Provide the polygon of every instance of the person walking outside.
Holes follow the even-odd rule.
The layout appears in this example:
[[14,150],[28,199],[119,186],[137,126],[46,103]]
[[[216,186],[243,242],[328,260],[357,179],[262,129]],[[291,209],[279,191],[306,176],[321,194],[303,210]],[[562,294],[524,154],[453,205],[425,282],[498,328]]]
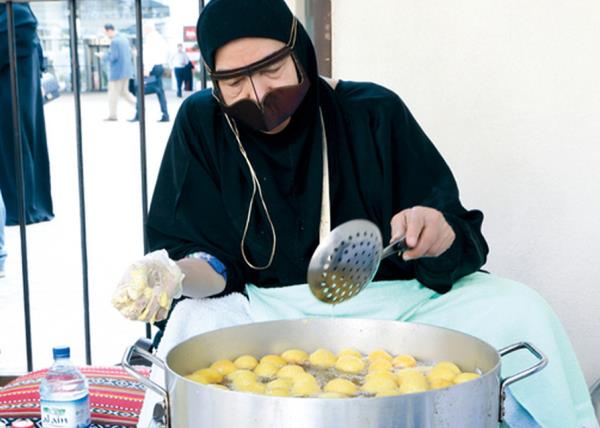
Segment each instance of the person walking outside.
[[[169,60],[168,46],[166,41],[160,33],[156,29],[153,23],[145,23],[143,31],[143,42],[144,94],[150,94],[155,93],[159,102],[162,115],[158,122],[170,122],[166,98],[163,86],[162,79],[164,72],[164,67],[168,64]],[[135,122],[139,120],[139,111],[136,111],[136,115],[129,122]]]
[[182,98],[182,87],[185,80],[186,67],[190,62],[188,57],[183,48],[183,44],[179,43],[177,46],[177,51],[172,59],[172,64],[174,69],[176,81],[177,91],[177,97]]
[[117,108],[119,96],[130,104],[136,106],[136,99],[128,90],[129,79],[133,76],[133,67],[131,50],[129,42],[126,38],[117,32],[112,24],[108,23],[104,27],[106,35],[111,39],[110,51],[105,55],[99,54],[109,65],[110,70],[109,73],[108,94],[109,100],[109,115],[104,121],[117,121]]

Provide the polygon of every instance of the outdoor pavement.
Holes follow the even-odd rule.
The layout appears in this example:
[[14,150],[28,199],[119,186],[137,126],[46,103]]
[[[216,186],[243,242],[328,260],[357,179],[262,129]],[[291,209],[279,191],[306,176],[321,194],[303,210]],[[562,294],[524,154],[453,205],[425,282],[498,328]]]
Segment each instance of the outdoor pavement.
[[[146,333],[143,323],[126,320],[110,304],[111,295],[126,266],[143,255],[139,124],[126,121],[134,115],[134,109],[122,100],[119,104],[119,122],[106,122],[102,120],[109,114],[107,93],[91,93],[82,95],[83,149],[87,227],[92,363],[96,365],[113,365],[119,362],[125,349]],[[27,235],[33,359],[34,369],[41,369],[52,363],[52,346],[66,344],[71,346],[72,358],[76,364],[85,365],[82,269],[78,192],[75,109],[72,95],[63,95],[45,106],[55,217],[52,221],[26,227]],[[19,227],[8,227],[6,231],[6,243],[9,254],[6,265],[6,278],[0,278],[0,375],[24,373],[27,369]],[[167,92],[171,123],[157,123],[161,115],[156,97],[151,95],[146,96],[148,192],[151,196],[163,151],[181,100],[172,92]]]

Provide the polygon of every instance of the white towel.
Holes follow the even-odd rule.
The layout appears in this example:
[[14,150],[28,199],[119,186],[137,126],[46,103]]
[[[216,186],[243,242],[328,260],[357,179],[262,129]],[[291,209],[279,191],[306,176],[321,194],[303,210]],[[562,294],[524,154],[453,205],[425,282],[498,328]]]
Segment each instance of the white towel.
[[[248,300],[240,293],[233,293],[224,297],[205,299],[190,299],[182,301],[176,306],[171,315],[160,344],[155,355],[164,361],[169,351],[178,344],[195,335],[222,328],[250,323],[252,322],[249,310]],[[152,421],[153,410],[156,403],[162,401],[162,397],[154,392],[147,389],[137,428],[148,428]],[[162,369],[153,365],[149,379],[164,387],[164,373]]]

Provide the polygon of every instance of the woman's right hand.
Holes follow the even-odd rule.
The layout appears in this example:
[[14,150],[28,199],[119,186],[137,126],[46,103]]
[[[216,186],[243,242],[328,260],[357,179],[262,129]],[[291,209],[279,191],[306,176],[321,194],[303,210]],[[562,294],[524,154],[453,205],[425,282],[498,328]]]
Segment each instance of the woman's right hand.
[[169,258],[166,250],[158,250],[145,255],[142,259],[130,265],[125,272],[114,293],[112,299],[113,306],[120,311],[122,315],[129,319],[152,323],[166,318],[174,298],[181,297],[184,274],[174,261]]

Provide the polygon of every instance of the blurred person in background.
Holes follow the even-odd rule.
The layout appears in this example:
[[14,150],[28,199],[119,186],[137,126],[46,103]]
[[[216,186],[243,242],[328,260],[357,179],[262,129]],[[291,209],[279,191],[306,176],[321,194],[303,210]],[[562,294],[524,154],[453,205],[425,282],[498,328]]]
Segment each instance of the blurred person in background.
[[[144,94],[150,94],[155,93],[159,102],[162,115],[158,122],[170,122],[166,98],[163,86],[162,78],[165,67],[169,61],[168,45],[165,39],[156,29],[154,23],[145,23],[143,30],[143,44],[144,86]],[[134,122],[139,120],[139,111],[136,111],[136,115],[129,121]]]
[[[25,224],[31,224],[50,220],[54,217],[51,193],[49,162],[41,85],[41,44],[36,32],[38,23],[36,18],[28,4],[13,4],[15,25],[17,64],[17,73],[21,127],[21,141],[24,177],[25,196]],[[1,114],[0,119],[0,275],[3,275],[6,255],[4,240],[3,225],[19,225],[19,205],[15,153],[12,101],[10,74],[7,15],[6,5],[0,5],[0,110]]]
[[128,90],[129,79],[133,76],[133,67],[131,47],[128,40],[116,31],[113,25],[109,23],[104,26],[105,33],[111,40],[110,48],[107,54],[96,53],[100,57],[109,64],[109,80],[108,87],[109,109],[109,115],[104,121],[117,121],[117,109],[118,101],[120,97],[132,105],[136,106],[136,99]]
[[179,43],[177,46],[177,50],[176,54],[172,57],[172,64],[174,69],[176,81],[177,91],[177,97],[182,98],[182,87],[184,83],[187,67],[190,62],[188,57],[183,48],[183,44]]

